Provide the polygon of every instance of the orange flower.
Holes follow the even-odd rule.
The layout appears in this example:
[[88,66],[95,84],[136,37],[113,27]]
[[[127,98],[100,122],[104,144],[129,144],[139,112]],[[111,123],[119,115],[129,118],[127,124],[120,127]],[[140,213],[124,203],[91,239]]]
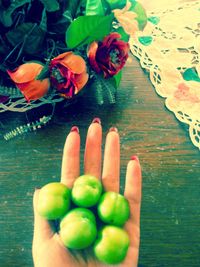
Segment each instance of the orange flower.
[[36,78],[40,73],[42,70],[44,66],[42,64],[33,62],[28,62],[26,63],[21,65],[16,69],[13,71],[7,71],[10,77],[15,83],[16,85],[24,95],[25,97],[28,102],[31,100],[36,100],[42,97],[48,92],[49,85],[49,79],[47,78],[43,80],[36,80]]
[[75,93],[76,94],[82,89],[87,82],[89,77],[84,59],[80,56],[76,55],[72,52],[65,52],[52,59],[50,63],[50,79],[52,84],[64,97],[69,98],[73,97]]
[[124,29],[125,32],[130,35],[134,35],[135,32],[138,31],[138,23],[136,19],[137,15],[135,12],[129,10],[131,6],[131,4],[128,0],[126,6],[122,9],[117,9],[113,10],[113,12],[116,18],[121,25]]

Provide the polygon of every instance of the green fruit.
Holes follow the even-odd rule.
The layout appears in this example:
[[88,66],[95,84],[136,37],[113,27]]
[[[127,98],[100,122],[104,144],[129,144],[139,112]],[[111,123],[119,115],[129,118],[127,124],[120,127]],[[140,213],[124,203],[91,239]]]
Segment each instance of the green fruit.
[[89,175],[83,175],[76,179],[76,180],[73,186],[72,193],[72,199],[75,204],[81,207],[87,207],[85,208],[91,207],[97,204],[97,202],[98,202],[102,192],[102,185],[100,181],[96,177]]
[[98,237],[94,245],[94,253],[98,260],[106,264],[117,264],[122,262],[125,258],[128,250],[129,244],[130,243],[128,235],[126,231],[118,227],[114,226],[106,226],[99,232]]
[[53,220],[58,219],[62,217],[66,214],[69,209],[70,203],[70,189],[66,186],[64,184],[57,182],[53,182],[55,183],[50,183],[42,187],[40,191],[39,192],[39,196],[37,206],[37,210],[40,215],[45,218],[49,220]]
[[63,243],[67,248],[76,249],[83,249],[89,247],[95,241],[97,233],[96,222],[94,214],[89,210],[84,208],[76,208],[72,210],[61,220],[60,227],[60,236]]
[[117,193],[113,192],[105,192],[101,197],[97,208],[98,210],[98,214],[101,220],[105,223],[114,225],[119,226],[123,226],[126,221],[128,220],[130,212],[129,205],[128,201],[125,198],[125,197]]

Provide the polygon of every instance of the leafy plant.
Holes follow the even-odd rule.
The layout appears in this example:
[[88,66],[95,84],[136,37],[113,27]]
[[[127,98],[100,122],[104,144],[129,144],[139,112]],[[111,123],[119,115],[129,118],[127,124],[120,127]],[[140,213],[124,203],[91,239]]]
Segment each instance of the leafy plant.
[[88,44],[95,40],[102,40],[106,35],[110,33],[113,19],[114,17],[112,13],[111,15],[105,16],[96,15],[90,16],[81,16],[72,22],[67,30],[66,35],[66,42],[68,47],[72,49],[78,46]]
[[[113,48],[110,42],[112,38],[113,32],[118,32],[121,37],[114,37],[115,43],[120,40],[121,44],[128,42],[130,36],[124,29],[122,23],[114,17],[113,9],[118,9],[126,7],[127,0],[22,0],[16,0],[14,1],[0,1],[0,26],[1,30],[0,37],[0,73],[1,95],[9,96],[14,100],[15,91],[7,88],[14,88],[15,84],[9,79],[7,70],[14,70],[27,61],[38,61],[40,65],[45,66],[36,79],[41,81],[47,77],[52,89],[48,91],[51,92],[55,89],[52,85],[51,66],[52,59],[66,52],[70,52],[76,55],[80,55],[87,66],[85,79],[90,77],[87,85],[91,87],[98,104],[109,103],[116,103],[116,90],[120,83],[122,72],[118,72],[120,63],[124,61],[120,58],[120,49],[122,49],[123,45]],[[136,12],[138,16],[139,27],[142,29],[146,22],[146,14],[141,5],[136,0],[129,0],[131,3],[130,11]],[[109,42],[105,46],[109,48],[106,55],[107,57],[105,65],[98,56],[97,49],[101,50],[100,46],[104,46],[104,41]],[[66,80],[66,77],[59,76],[58,69],[53,72],[60,81]],[[103,72],[108,68],[107,75]],[[95,69],[95,64],[101,67]],[[20,91],[18,95],[22,95]],[[68,98],[66,102],[70,102]],[[87,90],[82,91],[87,93]],[[127,49],[125,49],[128,56]]]
[[0,9],[0,20],[2,24],[6,27],[10,27],[13,23],[13,19],[12,16],[15,10],[20,7],[23,6],[28,3],[31,3],[31,0],[14,0],[16,1],[12,1],[10,5],[6,10],[4,9]]
[[105,13],[102,1],[100,0],[88,0],[86,6],[86,15],[104,15]]
[[24,23],[18,26],[18,27],[11,30],[6,34],[6,36],[9,42],[14,46],[16,46],[19,42],[21,43],[22,41],[23,45],[23,50],[28,54],[34,54],[41,50],[43,41],[44,41],[45,33],[43,29],[39,26],[37,24],[29,23]]
[[49,12],[53,12],[59,10],[60,8],[59,2],[56,0],[40,0],[43,4],[45,9]]

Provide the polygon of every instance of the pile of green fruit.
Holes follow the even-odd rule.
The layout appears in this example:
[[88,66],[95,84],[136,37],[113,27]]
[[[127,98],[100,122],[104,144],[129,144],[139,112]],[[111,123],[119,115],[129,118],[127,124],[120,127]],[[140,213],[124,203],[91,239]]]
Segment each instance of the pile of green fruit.
[[113,192],[103,192],[103,188],[100,180],[93,176],[89,175],[83,175],[76,179],[72,189],[70,189],[62,183],[50,183],[46,185],[40,190],[37,208],[38,213],[43,217],[49,220],[60,220],[60,227],[59,231],[60,237],[63,243],[67,248],[80,250],[92,246],[95,255],[98,260],[106,264],[117,264],[121,262],[125,259],[128,249],[130,241],[127,232],[122,228],[126,221],[128,220],[130,212],[128,201],[120,194]]

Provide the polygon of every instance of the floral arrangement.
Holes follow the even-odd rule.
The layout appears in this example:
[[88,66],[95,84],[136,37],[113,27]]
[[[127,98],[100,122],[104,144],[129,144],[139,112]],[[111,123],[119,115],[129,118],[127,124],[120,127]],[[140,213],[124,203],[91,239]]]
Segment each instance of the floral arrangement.
[[80,94],[87,94],[88,90],[93,92],[97,104],[103,104],[104,102],[115,103],[116,99],[116,91],[122,75],[122,70],[127,60],[129,51],[129,39],[135,32],[144,28],[147,20],[146,14],[141,4],[134,0],[13,0],[0,0],[0,27],[1,31],[0,46],[0,113],[7,110],[16,111],[24,111],[37,107],[42,104],[59,102],[64,100],[69,103]]

